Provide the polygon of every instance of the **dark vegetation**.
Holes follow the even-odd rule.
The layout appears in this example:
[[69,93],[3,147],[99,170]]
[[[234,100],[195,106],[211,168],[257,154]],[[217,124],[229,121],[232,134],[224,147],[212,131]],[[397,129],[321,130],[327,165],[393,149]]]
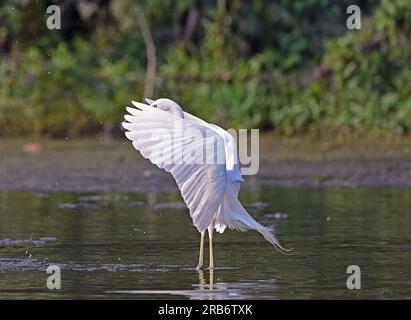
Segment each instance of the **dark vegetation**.
[[[276,131],[280,134],[314,133],[380,129],[406,135],[411,128],[411,0],[356,1],[362,10],[362,30],[348,31],[346,27],[346,9],[353,1],[312,0],[302,1],[223,1],[177,1],[155,0],[137,2],[132,0],[113,1],[105,0],[33,1],[3,0],[0,9],[0,135],[9,136],[30,134],[56,137],[83,136],[104,130],[109,133],[121,123],[125,105],[154,90],[152,97],[167,97],[177,100],[187,110],[209,121],[227,126],[259,128]],[[52,4],[60,5],[62,13],[62,30],[49,30],[46,26],[46,7]],[[151,64],[151,80],[147,70],[147,59]],[[144,32],[154,40],[150,47],[150,38],[143,37]]]

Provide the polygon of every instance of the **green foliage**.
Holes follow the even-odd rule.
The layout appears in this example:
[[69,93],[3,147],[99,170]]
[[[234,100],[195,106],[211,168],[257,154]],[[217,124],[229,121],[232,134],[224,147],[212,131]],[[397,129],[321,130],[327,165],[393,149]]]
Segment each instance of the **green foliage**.
[[138,66],[127,59],[119,59],[111,63],[108,56],[104,53],[96,57],[93,48],[82,40],[77,39],[73,44],[71,51],[63,41],[55,48],[50,48],[45,55],[38,47],[31,47],[21,53],[19,57],[12,58],[15,63],[0,63],[0,72],[3,82],[0,93],[2,97],[0,104],[0,119],[4,133],[11,134],[29,133],[40,134],[51,134],[55,136],[75,135],[94,132],[100,127],[103,122],[111,123],[121,118],[124,104],[134,96],[135,88],[143,86],[138,81],[143,73],[138,73]]
[[[251,2],[238,0],[217,2],[152,0],[141,2],[156,44],[157,58],[157,74],[155,98],[165,96],[179,101],[185,109],[207,120],[228,126],[274,129],[285,134],[310,131],[317,132],[345,129],[364,129],[379,128],[405,134],[411,130],[411,39],[411,2],[403,0],[362,1],[362,30],[348,32],[345,27],[345,9],[352,1],[265,1]],[[144,87],[146,56],[145,46],[135,17],[133,0],[115,1],[98,1],[86,10],[82,0],[77,0],[62,8],[63,21],[73,21],[72,25],[61,32],[45,28],[45,15],[46,1],[26,1],[6,0],[0,11],[0,48],[2,56],[0,63],[0,135],[43,134],[59,137],[89,134],[99,131],[105,125],[120,124],[126,103],[133,99],[141,99]],[[188,15],[193,14],[198,18],[188,36]],[[363,18],[376,6],[375,11],[367,19]],[[77,12],[81,17],[73,20],[72,13]],[[93,13],[86,16],[82,10]]]
[[374,127],[390,130],[403,134],[408,132],[411,127],[411,88],[408,84],[411,80],[411,41],[409,37],[411,25],[411,2],[404,0],[395,2],[383,0],[372,18],[364,21],[361,32],[349,32],[345,35],[327,42],[325,52],[320,65],[311,75],[308,84],[304,81],[294,89],[292,84],[299,81],[292,81],[283,94],[290,96],[288,107],[289,113],[280,118],[273,113],[273,122],[282,127],[287,117],[292,121],[286,125],[291,131],[298,130],[304,130],[310,127],[314,129],[347,127],[354,129],[361,128],[370,129]]

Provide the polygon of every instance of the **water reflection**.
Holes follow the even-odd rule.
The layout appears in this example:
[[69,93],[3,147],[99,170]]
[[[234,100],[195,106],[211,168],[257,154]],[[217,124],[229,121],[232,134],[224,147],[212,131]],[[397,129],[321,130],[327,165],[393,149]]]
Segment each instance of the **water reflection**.
[[[202,270],[197,270],[199,279],[199,288],[200,290],[204,290],[206,286],[206,282],[204,276],[204,271]],[[211,291],[213,289],[214,279],[214,271],[213,269],[209,271],[209,283],[208,287]]]
[[200,270],[195,270],[198,274],[198,284],[192,284],[192,289],[188,290],[127,290],[107,291],[109,294],[141,296],[155,298],[159,296],[179,297],[184,297],[190,299],[203,300],[248,299],[256,298],[254,292],[259,291],[260,292],[259,299],[276,299],[275,292],[277,285],[274,280],[264,280],[256,281],[231,283],[221,282],[214,282],[214,273],[218,271],[210,270],[206,271]]

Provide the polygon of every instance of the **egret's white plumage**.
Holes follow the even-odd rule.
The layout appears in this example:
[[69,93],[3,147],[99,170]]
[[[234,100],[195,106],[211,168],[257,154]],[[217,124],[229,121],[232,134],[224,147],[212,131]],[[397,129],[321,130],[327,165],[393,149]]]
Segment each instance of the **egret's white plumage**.
[[[227,228],[243,231],[250,230],[255,230],[259,232],[272,244],[279,249],[283,249],[274,234],[273,229],[261,225],[250,216],[241,204],[237,197],[240,189],[240,183],[244,181],[240,173],[235,139],[225,130],[217,126],[206,122],[186,112],[174,101],[162,98],[155,101],[146,99],[149,105],[133,101],[134,108],[127,107],[129,114],[124,117],[123,127],[127,130],[126,135],[132,142],[133,146],[146,158],[159,167],[172,174],[188,207],[194,225],[202,235],[201,240],[203,244],[205,230],[209,231],[210,241],[212,237],[212,232],[214,228],[221,233]],[[202,264],[202,246],[201,244],[199,268]],[[212,256],[212,247],[210,242],[210,253]],[[210,267],[214,266],[211,260]]]

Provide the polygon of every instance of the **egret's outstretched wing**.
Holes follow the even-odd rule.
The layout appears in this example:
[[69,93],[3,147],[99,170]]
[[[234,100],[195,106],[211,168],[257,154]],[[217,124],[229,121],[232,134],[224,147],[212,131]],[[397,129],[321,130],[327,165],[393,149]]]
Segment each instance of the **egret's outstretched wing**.
[[210,124],[201,119],[186,112],[183,112],[185,120],[191,123],[200,125],[208,128],[213,131],[221,137],[225,142],[225,160],[227,173],[228,177],[228,181],[235,184],[235,189],[237,189],[237,196],[239,191],[240,185],[237,183],[246,181],[241,177],[240,167],[238,162],[237,147],[236,139],[223,129],[214,124]]
[[160,168],[171,173],[176,181],[185,202],[189,209],[194,224],[200,232],[206,230],[213,220],[221,203],[227,185],[224,150],[224,141],[220,136],[205,126],[187,121],[163,110],[140,103],[132,102],[137,108],[126,108],[130,115],[124,116],[127,122],[123,122],[123,126],[127,131],[126,136],[133,141],[133,145],[142,155]]

